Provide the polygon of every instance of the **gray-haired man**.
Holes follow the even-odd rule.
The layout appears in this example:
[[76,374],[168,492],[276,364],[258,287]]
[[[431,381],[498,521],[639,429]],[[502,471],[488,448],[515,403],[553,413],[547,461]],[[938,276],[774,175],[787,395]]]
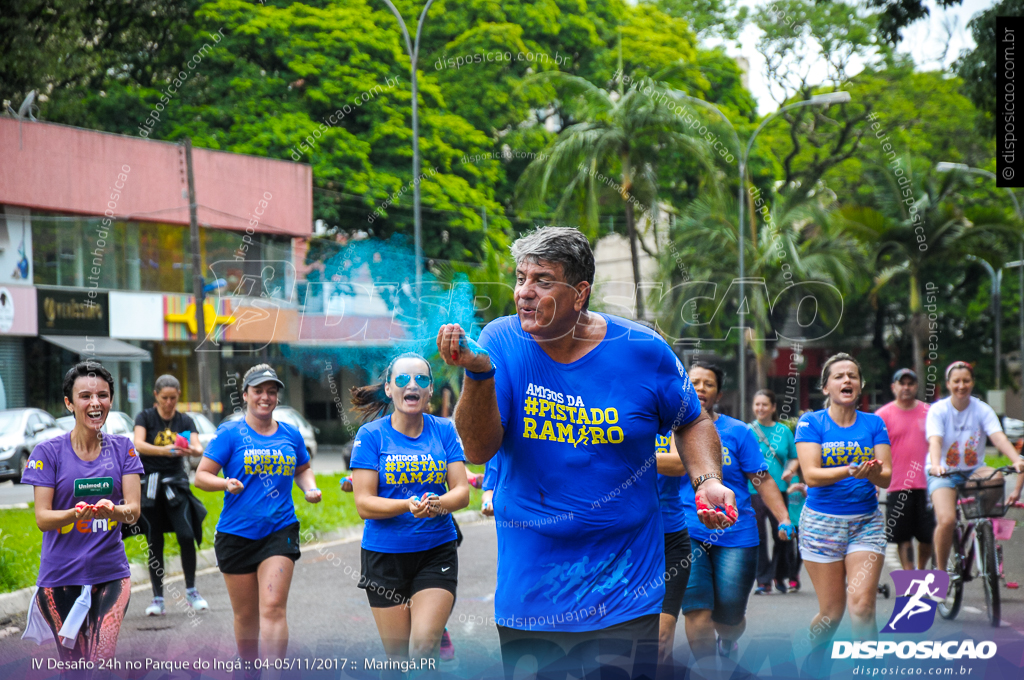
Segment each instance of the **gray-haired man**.
[[659,619],[664,593],[664,545],[659,508],[654,444],[656,435],[672,428],[682,458],[696,486],[701,520],[711,528],[726,528],[732,521],[716,508],[735,509],[735,497],[721,482],[721,444],[712,422],[703,411],[681,363],[657,333],[625,319],[587,310],[596,267],[588,239],[574,228],[544,227],[516,241],[511,250],[516,262],[515,301],[518,315],[496,319],[482,331],[479,352],[467,347],[459,325],[442,326],[436,342],[447,364],[465,367],[467,379],[454,417],[469,461],[484,464],[501,448],[505,459],[494,506],[499,548],[495,611],[507,669],[522,652],[537,655],[542,666],[568,656],[569,667],[596,665],[596,651],[608,638],[653,641],[656,654]]

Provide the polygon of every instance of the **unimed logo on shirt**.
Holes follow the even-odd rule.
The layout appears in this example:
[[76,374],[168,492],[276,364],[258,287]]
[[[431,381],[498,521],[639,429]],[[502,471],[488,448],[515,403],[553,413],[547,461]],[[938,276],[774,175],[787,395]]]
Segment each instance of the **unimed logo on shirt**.
[[103,477],[101,478],[82,478],[74,480],[74,497],[78,498],[82,497],[101,496],[105,496],[113,493],[113,481],[111,477]]

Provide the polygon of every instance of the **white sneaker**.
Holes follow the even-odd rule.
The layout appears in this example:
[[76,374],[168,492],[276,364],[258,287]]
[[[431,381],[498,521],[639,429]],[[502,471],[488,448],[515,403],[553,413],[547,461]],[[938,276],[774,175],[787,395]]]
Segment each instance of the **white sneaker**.
[[193,610],[198,611],[207,611],[210,609],[206,600],[201,596],[196,588],[190,588],[186,590],[186,600]]
[[146,608],[145,613],[148,616],[161,616],[165,615],[164,597],[154,597],[151,604]]

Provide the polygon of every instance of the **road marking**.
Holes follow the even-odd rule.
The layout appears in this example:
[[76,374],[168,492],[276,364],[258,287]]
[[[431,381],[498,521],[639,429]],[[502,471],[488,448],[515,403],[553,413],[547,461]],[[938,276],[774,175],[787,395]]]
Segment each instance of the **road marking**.
[[963,611],[975,614],[982,614],[982,610],[973,606],[965,605],[962,607]]

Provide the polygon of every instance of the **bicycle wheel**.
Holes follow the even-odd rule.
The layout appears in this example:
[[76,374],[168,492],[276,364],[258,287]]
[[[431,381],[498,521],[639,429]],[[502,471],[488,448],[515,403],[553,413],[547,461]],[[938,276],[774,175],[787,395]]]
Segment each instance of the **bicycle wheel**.
[[[949,589],[945,600],[937,604],[937,609],[941,617],[950,620],[955,619],[961,609],[964,583],[963,578],[963,565],[961,541],[961,531],[958,525],[954,532],[954,537],[949,560],[946,567],[949,578]],[[935,559],[933,555],[933,564]]]
[[984,588],[986,602],[990,624],[994,627],[1000,627],[1001,607],[999,585],[999,577],[996,563],[995,542],[992,526],[990,522],[982,522],[977,527],[977,537],[980,554],[980,575]]

